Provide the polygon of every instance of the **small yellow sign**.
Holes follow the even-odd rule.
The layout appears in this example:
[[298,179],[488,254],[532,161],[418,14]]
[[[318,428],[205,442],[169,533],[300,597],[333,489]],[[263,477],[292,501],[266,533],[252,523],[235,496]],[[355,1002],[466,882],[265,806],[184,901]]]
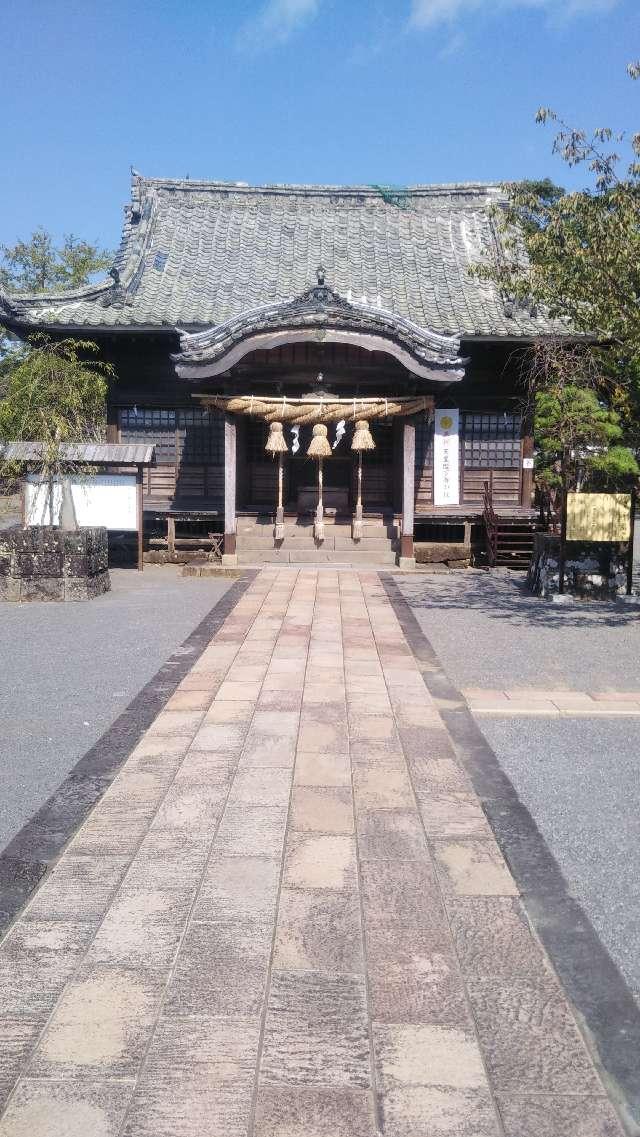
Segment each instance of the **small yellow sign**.
[[627,494],[585,493],[568,493],[567,498],[567,541],[578,541],[624,542],[630,538],[630,522],[631,496]]
[[453,425],[453,420],[450,416],[446,415],[441,417],[440,424],[442,429],[447,430],[451,429]]

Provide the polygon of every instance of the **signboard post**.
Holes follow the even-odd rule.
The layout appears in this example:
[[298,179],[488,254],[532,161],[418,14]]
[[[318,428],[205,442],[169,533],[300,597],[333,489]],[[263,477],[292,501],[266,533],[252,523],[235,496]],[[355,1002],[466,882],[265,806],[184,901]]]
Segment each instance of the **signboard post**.
[[434,479],[433,498],[435,506],[459,505],[459,412],[457,408],[446,409],[438,408],[435,412],[434,453]]
[[586,493],[568,492],[567,497],[567,540],[573,541],[621,542],[628,541],[630,534],[630,520],[632,501],[630,494],[608,493]]
[[627,577],[627,596],[640,592],[640,501],[636,487],[634,487],[631,494],[630,511],[630,522],[629,545]]

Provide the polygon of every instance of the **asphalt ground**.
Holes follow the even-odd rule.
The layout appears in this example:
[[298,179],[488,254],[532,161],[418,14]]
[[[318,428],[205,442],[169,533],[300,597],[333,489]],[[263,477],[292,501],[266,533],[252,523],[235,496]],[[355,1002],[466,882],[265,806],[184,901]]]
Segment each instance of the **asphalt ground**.
[[[640,1001],[640,722],[634,719],[553,719],[479,716],[477,722],[558,863],[572,894],[578,899],[636,998]],[[525,685],[566,687],[585,690],[631,690],[640,688],[640,615],[611,604],[593,604],[559,608],[527,596],[517,575],[461,574],[395,578],[454,686],[500,688]]]
[[531,596],[526,589],[523,573],[464,571],[442,574],[418,574],[396,578],[453,682],[462,688],[475,686],[497,690],[516,686],[559,687],[580,690],[636,690],[640,688],[640,607],[608,602],[576,602],[564,607]]
[[535,820],[542,835],[561,868],[573,895],[580,901],[600,937],[621,970],[636,999],[640,1000],[640,723],[624,719],[507,720],[484,717],[478,723],[504,769]]
[[112,591],[86,603],[0,604],[0,851],[47,799],[82,756],[94,744],[168,658],[172,655],[233,583],[229,578],[182,578],[174,566],[147,566],[142,574],[130,569],[111,569]]

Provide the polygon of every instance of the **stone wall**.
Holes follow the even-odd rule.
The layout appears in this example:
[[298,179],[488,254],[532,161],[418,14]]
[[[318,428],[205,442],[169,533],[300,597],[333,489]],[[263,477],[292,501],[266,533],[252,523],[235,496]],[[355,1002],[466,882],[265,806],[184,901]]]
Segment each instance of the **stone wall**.
[[[626,544],[567,541],[565,556],[565,592],[583,598],[612,599],[626,593],[628,552]],[[545,533],[535,533],[531,565],[528,571],[527,582],[530,591],[541,597],[548,599],[559,591],[559,561],[560,541],[559,536]]]
[[445,565],[451,568],[466,568],[470,565],[471,551],[471,545],[463,542],[414,542],[414,549],[416,564]]
[[90,599],[110,590],[107,529],[99,527],[89,527],[74,531],[64,531],[55,527],[37,526],[23,529],[14,529],[0,533],[0,601],[65,601]]

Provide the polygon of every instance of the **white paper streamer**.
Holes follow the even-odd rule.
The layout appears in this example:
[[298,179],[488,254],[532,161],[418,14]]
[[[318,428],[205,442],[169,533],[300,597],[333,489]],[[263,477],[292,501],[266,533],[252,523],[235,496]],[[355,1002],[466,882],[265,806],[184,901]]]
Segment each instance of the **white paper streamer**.
[[339,420],[336,424],[336,430],[335,439],[333,443],[332,449],[335,450],[345,433],[345,419]]
[[292,440],[292,444],[291,448],[292,454],[296,454],[300,447],[299,439],[300,427],[299,425],[295,425],[291,427]]

